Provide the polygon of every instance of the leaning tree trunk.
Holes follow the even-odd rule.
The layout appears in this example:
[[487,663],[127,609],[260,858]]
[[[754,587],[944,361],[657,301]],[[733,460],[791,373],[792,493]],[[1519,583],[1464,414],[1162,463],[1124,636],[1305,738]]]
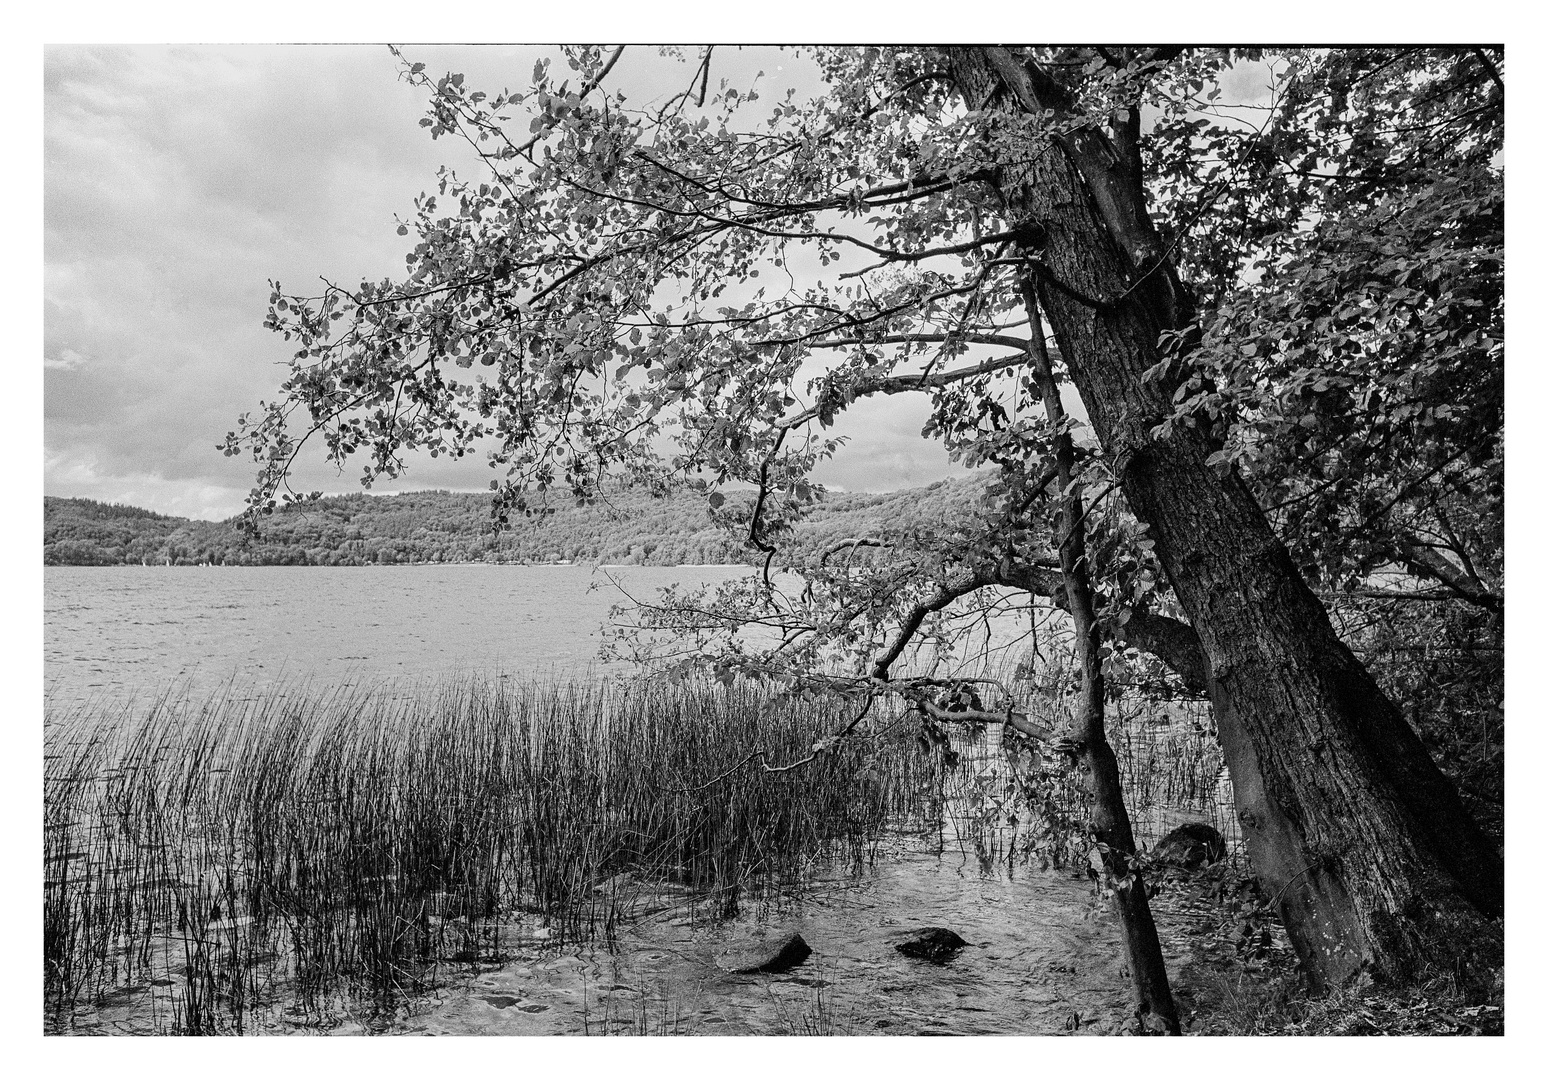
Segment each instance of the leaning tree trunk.
[[1046,345],[1034,289],[1029,281],[1025,284],[1034,370],[1053,438],[1059,495],[1056,528],[1065,603],[1073,623],[1075,652],[1081,675],[1074,739],[1084,762],[1093,799],[1092,833],[1101,845],[1103,866],[1114,883],[1113,901],[1124,935],[1124,949],[1130,975],[1136,1016],[1141,1033],[1181,1034],[1181,1028],[1143,876],[1135,861],[1136,851],[1131,822],[1125,805],[1117,759],[1105,733],[1105,695],[1101,656],[1102,631],[1096,616],[1086,552],[1084,524],[1085,506],[1081,487],[1074,475],[1074,444],[1067,430],[1058,388]]
[[[1186,301],[1149,224],[1138,169],[1137,114],[1123,119],[1116,144],[1087,126],[1053,138],[1049,150],[1005,167],[1000,186],[1007,215],[1022,228],[1022,255],[1036,272],[1040,299],[1071,375],[1131,508],[1150,528],[1158,556],[1203,646],[1211,692],[1248,849],[1314,984],[1337,986],[1362,970],[1405,982],[1440,967],[1470,979],[1502,958],[1503,862],[1398,711],[1342,642],[1240,477],[1205,464],[1213,449],[1206,434],[1178,424],[1163,438],[1152,430],[1171,413],[1172,380],[1144,378],[1159,363],[1158,334],[1187,323]],[[953,75],[974,106],[1025,113],[1068,106],[1047,75],[1024,65],[1002,49],[953,50]]]

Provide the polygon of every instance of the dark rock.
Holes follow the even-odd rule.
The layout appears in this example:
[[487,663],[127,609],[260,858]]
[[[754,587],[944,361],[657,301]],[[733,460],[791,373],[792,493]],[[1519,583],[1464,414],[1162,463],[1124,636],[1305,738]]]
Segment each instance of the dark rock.
[[938,927],[925,927],[911,934],[904,940],[896,944],[895,948],[904,955],[942,964],[954,958],[960,950],[969,944],[952,930]]
[[1221,834],[1210,825],[1202,823],[1187,823],[1172,830],[1159,841],[1151,853],[1152,861],[1159,865],[1165,865],[1191,870],[1215,862],[1224,857],[1227,845]]
[[785,972],[805,961],[813,951],[799,933],[793,933],[774,942],[760,953],[762,959],[733,969],[734,974],[753,974],[757,973],[774,974]]

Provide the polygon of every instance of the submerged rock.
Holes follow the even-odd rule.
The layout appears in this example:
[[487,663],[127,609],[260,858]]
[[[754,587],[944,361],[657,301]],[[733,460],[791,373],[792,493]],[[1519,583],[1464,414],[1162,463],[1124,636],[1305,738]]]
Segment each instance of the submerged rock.
[[1215,862],[1224,857],[1226,850],[1225,840],[1219,832],[1208,824],[1195,822],[1182,825],[1167,833],[1157,844],[1151,853],[1152,860],[1156,863],[1190,870]]
[[953,931],[939,927],[925,927],[914,932],[894,946],[897,950],[905,955],[940,964],[945,963],[954,958],[960,950],[969,944]]
[[812,950],[799,933],[792,933],[772,942],[752,958],[752,962],[733,968],[733,974],[775,974],[787,971],[802,963],[812,954]]

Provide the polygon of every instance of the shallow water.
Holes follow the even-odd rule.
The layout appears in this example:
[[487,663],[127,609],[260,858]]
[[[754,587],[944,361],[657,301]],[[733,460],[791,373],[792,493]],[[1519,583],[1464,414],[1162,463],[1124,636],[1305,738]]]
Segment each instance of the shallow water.
[[[322,1018],[283,1007],[249,1015],[246,1034],[491,1036],[496,1035],[1111,1035],[1129,1023],[1128,989],[1117,922],[1084,879],[1053,873],[984,876],[959,857],[918,854],[889,857],[861,880],[820,886],[801,903],[721,922],[694,917],[685,906],[622,931],[614,949],[541,945],[544,929],[508,925],[509,939],[525,938],[502,963],[465,966],[391,1018],[373,1017],[363,1009],[344,1007]],[[1238,986],[1263,979],[1262,970],[1246,971],[1228,956],[1206,958],[1197,950],[1214,927],[1211,912],[1163,902],[1153,905],[1174,992],[1188,1030],[1214,1033],[1232,1030],[1221,1021],[1224,973]],[[91,1006],[82,1006],[57,1034],[165,1034],[171,1030],[173,979],[157,987],[126,988]],[[940,966],[902,955],[893,946],[907,932],[934,924],[953,928],[973,944]],[[814,952],[804,963],[783,974],[733,974],[759,947],[793,931],[801,933]],[[1280,934],[1273,947],[1283,955],[1289,948]]]
[[[1129,1016],[1119,931],[1106,903],[1097,900],[1084,874],[980,872],[976,858],[916,841],[896,841],[871,872],[814,884],[801,898],[719,921],[682,902],[623,929],[613,947],[545,945],[547,930],[515,920],[501,928],[507,960],[444,972],[442,988],[413,1002],[390,1021],[345,1009],[323,1019],[286,1014],[282,1005],[249,1018],[249,1034],[546,1035],[1034,1035],[1118,1033]],[[168,1030],[171,990],[146,987],[77,1011],[74,1032],[148,1034]],[[943,965],[899,954],[894,945],[906,933],[927,926],[947,926],[971,944]],[[799,932],[814,951],[806,961],[784,974],[734,974],[789,932]],[[1163,941],[1174,972],[1186,953],[1181,925],[1169,926],[1162,914]]]
[[[1128,1014],[1118,928],[1085,879],[1050,873],[981,876],[976,861],[949,853],[895,855],[859,881],[822,886],[789,910],[761,918],[756,912],[722,923],[696,923],[686,915],[654,918],[626,932],[615,951],[582,950],[532,955],[471,976],[469,984],[392,1026],[392,1033],[439,1035],[535,1034],[928,1035],[1112,1033]],[[893,947],[902,934],[926,926],[947,926],[972,943],[952,960],[940,965],[902,955]],[[732,974],[765,942],[799,931],[814,954],[787,974]]]
[[[1127,1017],[1127,990],[1116,921],[1082,874],[981,872],[977,858],[950,848],[939,854],[899,840],[859,879],[817,883],[801,901],[723,921],[707,920],[682,903],[624,929],[613,949],[544,945],[544,928],[514,920],[505,927],[507,963],[441,971],[447,985],[388,1022],[347,1011],[320,1023],[276,1010],[256,1031],[427,1034],[1039,1034],[1116,1032]],[[141,699],[179,682],[192,693],[231,680],[255,688],[291,679],[337,684],[393,677],[415,679],[500,670],[518,675],[583,669],[594,657],[608,609],[623,597],[588,567],[429,566],[373,568],[49,568],[46,572],[46,666],[51,709],[97,700]],[[173,982],[133,989],[76,1015],[75,1031],[144,1033],[167,1029]],[[784,975],[733,975],[729,970],[757,941],[798,930],[813,948],[812,958]],[[923,926],[946,926],[974,944],[944,966],[905,957],[892,946],[900,935]],[[631,590],[646,591],[685,578],[715,582],[748,572],[741,567],[655,568],[619,568]],[[1188,927],[1158,918],[1174,972]]]

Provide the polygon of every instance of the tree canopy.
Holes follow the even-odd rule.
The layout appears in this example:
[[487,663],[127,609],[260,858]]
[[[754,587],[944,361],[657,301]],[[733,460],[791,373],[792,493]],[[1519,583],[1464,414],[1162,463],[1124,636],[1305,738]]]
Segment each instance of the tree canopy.
[[[908,391],[928,393],[934,410],[924,435],[944,440],[958,459],[1036,475],[1052,444],[1025,361],[1030,334],[1011,222],[993,185],[996,173],[1048,143],[1041,122],[967,108],[935,50],[819,50],[825,92],[775,101],[715,78],[711,51],[675,99],[638,108],[606,87],[616,50],[566,49],[567,74],[540,63],[529,91],[489,93],[404,60],[403,76],[428,91],[431,137],[468,139],[489,168],[481,178],[444,174],[398,231],[416,237],[402,278],[296,296],[275,285],[269,324],[299,344],[282,396],[227,440],[228,453],[247,445],[264,465],[252,507],[270,507],[300,441],[286,425],[298,408],[339,464],[362,453],[365,480],[398,475],[414,451],[460,456],[487,448],[502,517],[554,483],[587,495],[605,474],[761,486],[770,495],[750,534],[762,548],[812,494],[811,468],[839,448],[824,429],[855,398]],[[1207,426],[1222,443],[1217,460],[1246,476],[1310,578],[1335,589],[1365,586],[1375,571],[1395,569],[1483,605],[1500,604],[1502,477],[1502,86],[1499,63],[1484,50],[1170,51],[1125,59],[1083,49],[1050,54],[1088,116],[1133,103],[1156,227],[1198,298],[1191,349],[1178,342],[1176,414],[1163,422]],[[1251,82],[1263,83],[1249,102],[1230,102],[1223,87]]]
[[[1087,577],[1100,635],[1144,646],[1214,700],[1255,860],[1281,897],[1305,960],[1332,979],[1366,964],[1406,973],[1469,920],[1498,913],[1499,865],[1394,708],[1335,634],[1307,583],[1327,591],[1456,598],[1497,618],[1503,607],[1503,169],[1503,52],[1497,49],[839,48],[812,50],[824,85],[775,100],[717,78],[714,50],[702,51],[676,96],[640,105],[608,84],[620,51],[584,46],[537,65],[526,90],[493,92],[403,58],[402,77],[426,91],[430,136],[466,140],[485,166],[476,178],[445,172],[398,230],[411,241],[402,278],[295,293],[274,282],[268,324],[297,346],[282,393],[227,437],[226,453],[252,452],[261,472],[249,504],[255,522],[286,498],[285,473],[312,437],[341,465],[362,454],[364,482],[400,474],[413,454],[487,454],[499,522],[558,484],[586,499],[605,477],[692,487],[763,556],[765,573],[714,598],[663,604],[667,622],[698,633],[753,622],[780,628],[778,648],[741,661],[786,673],[829,666],[872,684],[888,680],[899,650],[954,599],[994,587],[1024,588],[1069,605]],[[932,415],[922,434],[997,476],[974,513],[863,571],[847,555],[886,536],[858,537],[800,562],[801,588],[778,585],[782,533],[814,499],[813,468],[843,448],[828,428],[858,398],[905,392],[928,394]],[[1416,930],[1406,899],[1422,893],[1440,914]],[[1390,842],[1408,854],[1401,874],[1366,844]],[[1059,406],[1074,388],[1087,418]]]

